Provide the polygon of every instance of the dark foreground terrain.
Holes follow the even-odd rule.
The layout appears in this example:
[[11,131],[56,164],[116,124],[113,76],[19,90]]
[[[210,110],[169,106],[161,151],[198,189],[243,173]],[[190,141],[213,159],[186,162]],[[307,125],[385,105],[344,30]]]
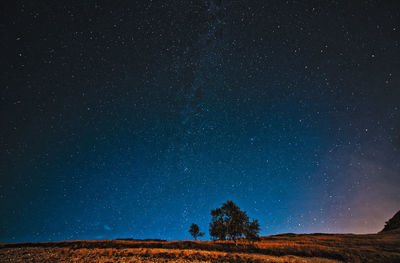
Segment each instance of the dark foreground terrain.
[[360,235],[348,234],[286,234],[264,237],[260,241],[250,245],[244,241],[239,241],[236,245],[232,242],[226,241],[222,242],[204,241],[171,241],[149,240],[109,240],[87,241],[70,241],[38,243],[0,244],[0,262],[396,262],[400,262],[400,229],[377,234]]

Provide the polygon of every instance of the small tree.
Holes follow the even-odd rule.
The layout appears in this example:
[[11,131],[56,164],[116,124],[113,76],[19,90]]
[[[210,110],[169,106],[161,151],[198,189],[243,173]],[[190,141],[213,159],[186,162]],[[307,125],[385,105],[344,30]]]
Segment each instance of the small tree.
[[191,225],[189,230],[190,234],[195,238],[193,239],[197,240],[197,237],[201,237],[204,236],[204,233],[201,233],[198,225],[193,223],[191,224],[193,225]]

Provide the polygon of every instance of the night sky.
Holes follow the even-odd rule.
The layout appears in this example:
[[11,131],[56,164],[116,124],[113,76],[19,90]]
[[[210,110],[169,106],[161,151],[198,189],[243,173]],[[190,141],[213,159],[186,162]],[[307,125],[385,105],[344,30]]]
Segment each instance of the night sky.
[[261,225],[260,234],[334,232],[370,233],[380,231],[385,223],[400,207],[400,1],[220,1],[216,0],[200,1],[44,1],[0,1],[1,158],[0,163],[0,242],[40,241],[74,239],[133,238],[190,239],[189,225],[196,222],[209,239],[208,224],[211,219],[210,211],[231,199],[252,218],[258,219]]

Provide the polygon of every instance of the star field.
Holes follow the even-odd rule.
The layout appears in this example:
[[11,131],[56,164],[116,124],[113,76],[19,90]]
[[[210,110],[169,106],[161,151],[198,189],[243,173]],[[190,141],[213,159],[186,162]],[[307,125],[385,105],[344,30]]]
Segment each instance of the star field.
[[11,242],[77,239],[127,238],[191,239],[188,230],[191,223],[197,223],[207,239],[211,210],[231,199],[261,224],[261,235],[282,233],[337,232],[369,233],[380,231],[385,223],[400,207],[400,21],[399,4],[395,1],[330,1],[320,2],[298,1],[174,1],[21,1],[1,3],[0,28],[2,35],[1,83],[0,242]]

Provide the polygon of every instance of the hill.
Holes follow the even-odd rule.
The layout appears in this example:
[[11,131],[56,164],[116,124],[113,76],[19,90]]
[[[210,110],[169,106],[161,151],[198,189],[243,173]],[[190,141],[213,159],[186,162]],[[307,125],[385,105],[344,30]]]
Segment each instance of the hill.
[[399,231],[400,227],[400,211],[399,211],[388,221],[387,221],[384,228],[381,232],[385,232],[394,230],[398,229]]
[[394,230],[375,234],[360,235],[350,234],[284,234],[262,237],[260,241],[250,245],[242,239],[237,245],[229,241],[173,241],[151,240],[107,240],[85,241],[69,241],[36,243],[0,244],[0,256],[1,262],[328,262],[400,262],[400,230]]

